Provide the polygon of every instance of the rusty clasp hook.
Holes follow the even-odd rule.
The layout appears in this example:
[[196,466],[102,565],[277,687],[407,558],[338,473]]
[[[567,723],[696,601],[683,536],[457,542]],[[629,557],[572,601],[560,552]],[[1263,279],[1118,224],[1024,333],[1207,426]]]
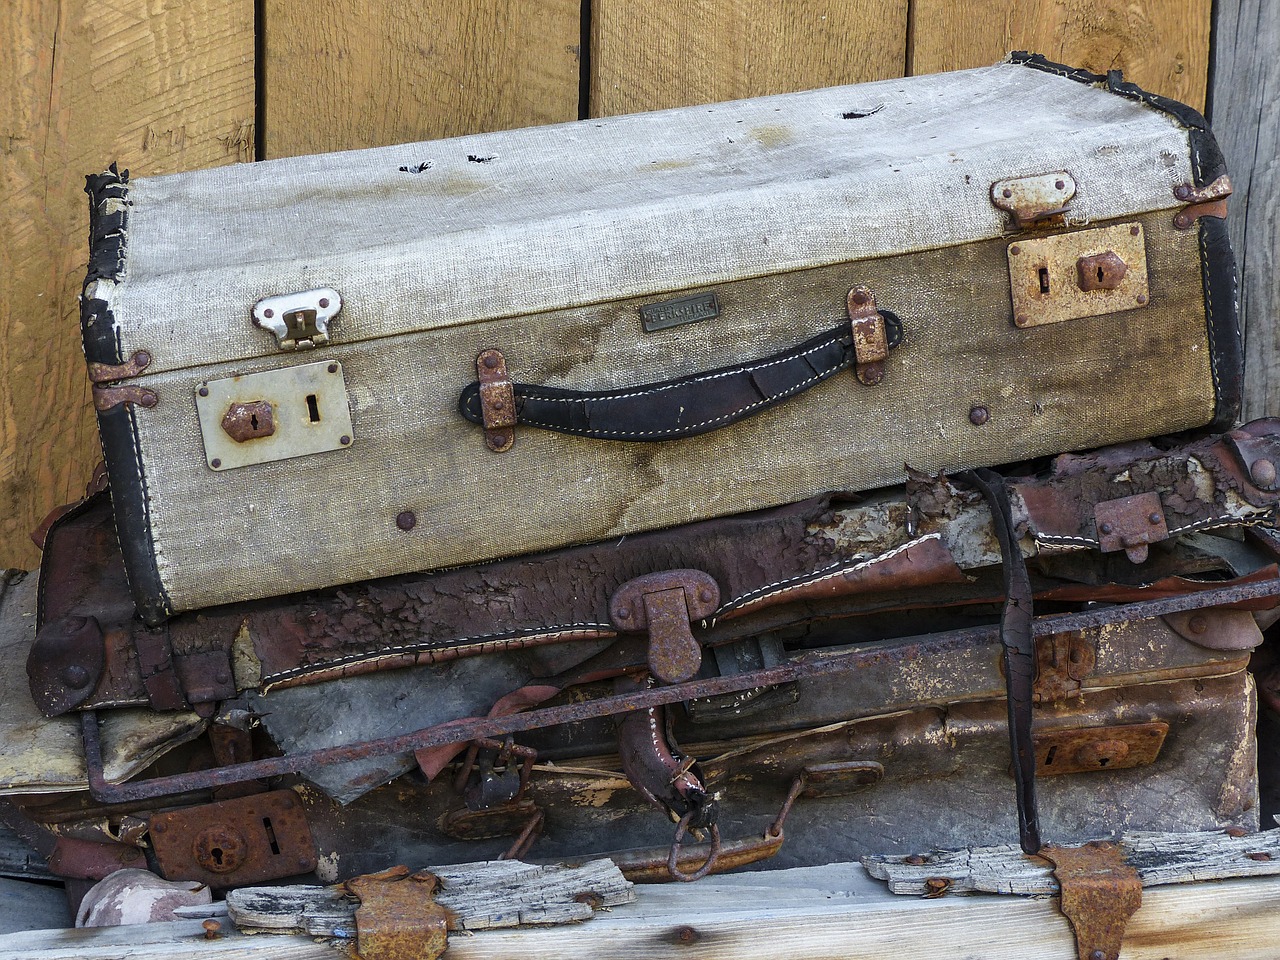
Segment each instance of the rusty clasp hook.
[[696,811],[691,811],[684,815],[678,823],[667,863],[668,871],[673,879],[683,882],[692,882],[703,878],[713,870],[719,857],[721,846],[721,841],[718,825],[714,823],[710,825],[709,829],[712,840],[711,847],[706,860],[696,871],[685,873],[679,869],[679,857],[682,840]]

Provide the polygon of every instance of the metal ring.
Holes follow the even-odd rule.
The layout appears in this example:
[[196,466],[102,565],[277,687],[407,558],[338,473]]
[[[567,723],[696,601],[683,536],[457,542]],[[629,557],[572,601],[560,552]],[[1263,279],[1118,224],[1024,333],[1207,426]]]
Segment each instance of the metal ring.
[[721,843],[718,825],[713,823],[710,827],[712,842],[710,851],[704,864],[692,873],[684,873],[679,868],[678,862],[682,839],[694,814],[691,810],[679,821],[667,863],[669,873],[673,879],[683,882],[691,882],[701,879],[710,873],[718,860],[721,848]]

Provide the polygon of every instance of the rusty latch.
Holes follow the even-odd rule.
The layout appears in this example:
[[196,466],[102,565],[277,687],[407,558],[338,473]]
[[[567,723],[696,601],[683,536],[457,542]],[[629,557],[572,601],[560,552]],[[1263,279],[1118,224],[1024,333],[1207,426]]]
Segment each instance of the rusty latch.
[[1139,564],[1147,560],[1149,544],[1167,539],[1169,535],[1167,524],[1160,498],[1156,491],[1098,503],[1095,507],[1095,523],[1101,552],[1106,553],[1124,550],[1131,563]]
[[91,391],[95,408],[99,411],[106,411],[121,404],[134,404],[147,408],[154,407],[158,401],[158,396],[154,390],[132,384],[122,384],[118,381],[138,377],[151,362],[152,358],[149,352],[140,350],[136,352],[124,363],[116,365],[89,363],[88,368],[92,387]]
[[513,383],[509,375],[503,354],[497,349],[483,350],[477,357],[476,364],[479,385],[479,398],[482,412],[486,444],[493,452],[504,452],[510,449],[514,442],[514,427],[517,421],[517,415]]
[[1059,224],[1066,209],[1077,190],[1076,181],[1067,171],[1001,180],[991,186],[991,199],[995,206],[1012,214],[1015,229],[1023,229],[1037,223],[1046,226]]
[[1227,200],[1232,194],[1232,185],[1228,176],[1224,174],[1203,187],[1197,187],[1193,184],[1180,184],[1174,188],[1175,198],[1189,204],[1174,216],[1173,225],[1180,230],[1189,230],[1201,216],[1209,216],[1222,219],[1227,216]]
[[345,890],[361,902],[356,911],[356,954],[363,960],[434,960],[444,953],[448,944],[449,911],[433,899],[440,884],[439,878],[427,871],[411,873],[406,866],[400,865],[378,873],[354,877],[344,883]]
[[1083,680],[1092,674],[1096,665],[1096,651],[1092,643],[1080,632],[1065,632],[1039,638],[1036,643],[1036,677],[1033,689],[1036,702],[1054,702],[1070,696],[1079,696]]
[[1076,848],[1046,846],[1039,853],[1054,865],[1054,874],[1060,886],[1060,908],[1074,929],[1079,960],[1117,960],[1127,924],[1142,903],[1142,885],[1136,870],[1126,862],[1116,843],[1095,841]]
[[885,363],[889,354],[888,333],[885,319],[878,311],[874,296],[866,286],[856,286],[849,291],[847,297],[847,309],[851,324],[855,362],[855,373],[859,382],[872,387],[883,381]]
[[649,668],[655,678],[666,683],[679,683],[693,678],[700,668],[702,656],[701,645],[692,635],[690,623],[711,616],[719,602],[719,588],[713,577],[700,570],[682,569],[649,574],[626,582],[615,591],[610,601],[610,616],[614,625],[621,631],[649,631]]

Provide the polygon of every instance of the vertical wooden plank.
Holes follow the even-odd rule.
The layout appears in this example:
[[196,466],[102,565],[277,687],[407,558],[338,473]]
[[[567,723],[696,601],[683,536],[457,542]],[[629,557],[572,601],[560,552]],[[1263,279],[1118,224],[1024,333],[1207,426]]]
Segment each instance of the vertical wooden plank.
[[84,0],[10,0],[0,12],[3,52],[0,58],[0,150],[4,158],[5,207],[0,232],[0,499],[0,565],[31,567],[39,557],[27,535],[53,506],[78,497],[100,455],[79,340],[77,299],[87,260],[87,201],[83,193],[84,174],[100,171],[114,159],[137,176],[251,159],[254,109],[253,0],[115,0],[111,5]]
[[769,0],[691,0],[593,0],[591,25],[590,112],[595,117],[749,97],[902,76],[905,68],[908,0],[853,0],[843,3],[808,0],[786,3]]
[[1234,188],[1228,223],[1241,281],[1240,308],[1245,337],[1246,374],[1243,418],[1280,415],[1280,108],[1280,58],[1280,0],[1219,0],[1217,6],[1210,120],[1224,154]]
[[1051,60],[1100,73],[1121,68],[1127,79],[1146,89],[1204,109],[1207,79],[1212,0],[1021,0],[1011,3],[1001,0],[913,0],[911,72],[919,74],[981,66],[997,62],[1014,49],[1039,53]]
[[263,151],[268,158],[389,144],[578,119],[580,4],[578,0],[333,0],[321,4],[298,3],[294,0],[264,0],[265,98]]

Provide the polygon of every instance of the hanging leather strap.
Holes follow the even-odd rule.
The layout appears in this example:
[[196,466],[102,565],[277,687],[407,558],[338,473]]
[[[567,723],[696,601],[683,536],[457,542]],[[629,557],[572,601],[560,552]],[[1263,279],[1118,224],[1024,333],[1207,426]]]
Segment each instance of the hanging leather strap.
[[994,527],[1001,550],[1005,601],[1001,614],[1000,633],[1004,654],[1009,729],[1016,789],[1021,847],[1027,854],[1036,854],[1041,847],[1035,791],[1036,758],[1032,734],[1033,689],[1036,667],[1034,640],[1032,632],[1033,609],[1030,579],[1014,534],[1009,494],[1004,478],[989,469],[982,468],[961,474],[960,478],[981,492],[990,507]]
[[[804,391],[859,362],[852,327],[847,323],[781,352],[760,359],[661,382],[609,390],[587,391],[513,383],[517,424],[598,439],[639,442],[672,440],[711,432],[751,416]],[[473,423],[485,424],[480,382],[465,387],[459,401],[460,414]],[[879,314],[884,319],[888,348],[896,347],[903,339],[902,323],[894,314],[880,309]]]

